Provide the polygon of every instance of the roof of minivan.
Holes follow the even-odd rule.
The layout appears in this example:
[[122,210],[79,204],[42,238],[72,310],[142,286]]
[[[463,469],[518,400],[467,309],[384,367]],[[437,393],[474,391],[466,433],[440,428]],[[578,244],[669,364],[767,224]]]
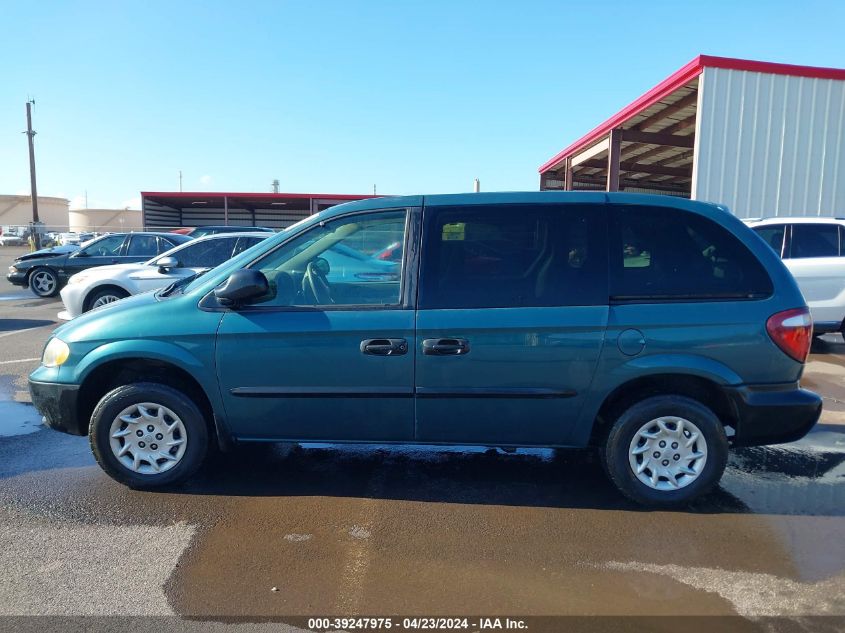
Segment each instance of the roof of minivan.
[[528,192],[502,192],[442,194],[389,197],[376,198],[349,202],[332,207],[320,213],[324,219],[352,211],[363,210],[389,209],[399,207],[446,206],[492,204],[582,203],[589,204],[607,203],[657,206],[678,208],[701,213],[708,215],[728,212],[727,208],[720,205],[664,195],[642,194],[618,192],[572,191],[532,191]]
[[812,216],[814,217],[802,216],[778,216],[776,217],[764,218],[746,221],[750,225],[757,226],[775,224],[796,224],[803,223],[826,224],[824,223],[845,225],[845,219],[841,218]]

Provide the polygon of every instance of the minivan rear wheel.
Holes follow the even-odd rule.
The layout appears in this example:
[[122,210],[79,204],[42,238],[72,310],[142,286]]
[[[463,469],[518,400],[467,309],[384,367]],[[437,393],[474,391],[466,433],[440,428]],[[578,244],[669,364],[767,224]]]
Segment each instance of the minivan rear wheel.
[[93,412],[89,429],[89,439],[94,454],[99,464],[112,478],[133,488],[148,489],[182,482],[196,472],[205,460],[209,444],[208,429],[201,413],[195,403],[186,395],[175,389],[155,383],[137,383],[118,387],[106,394],[100,401]]
[[602,451],[602,461],[610,479],[625,496],[644,505],[667,507],[682,505],[714,488],[724,472],[728,455],[728,443],[722,423],[711,410],[698,401],[683,396],[663,395],[643,400],[624,411],[612,426]]

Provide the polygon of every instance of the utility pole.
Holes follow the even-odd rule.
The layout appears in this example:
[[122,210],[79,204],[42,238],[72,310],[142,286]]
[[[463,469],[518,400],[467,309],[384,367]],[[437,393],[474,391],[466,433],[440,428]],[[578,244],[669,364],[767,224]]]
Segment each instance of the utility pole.
[[179,178],[179,191],[182,192],[182,170],[179,170],[178,174]]
[[38,231],[39,218],[38,209],[34,147],[34,137],[35,133],[32,128],[31,105],[35,104],[33,99],[26,102],[27,125],[27,130],[25,133],[28,137],[29,154],[31,185],[31,200],[33,219],[30,233],[33,239],[36,250],[40,249],[40,235]]

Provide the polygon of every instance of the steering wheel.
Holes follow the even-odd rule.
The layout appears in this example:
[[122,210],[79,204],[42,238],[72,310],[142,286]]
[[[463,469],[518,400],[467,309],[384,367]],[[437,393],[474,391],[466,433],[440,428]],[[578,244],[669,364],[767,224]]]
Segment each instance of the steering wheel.
[[330,285],[327,279],[327,275],[330,270],[329,262],[323,258],[317,258],[308,263],[303,277],[302,286],[303,296],[312,300],[315,305],[325,305],[334,303],[331,294]]

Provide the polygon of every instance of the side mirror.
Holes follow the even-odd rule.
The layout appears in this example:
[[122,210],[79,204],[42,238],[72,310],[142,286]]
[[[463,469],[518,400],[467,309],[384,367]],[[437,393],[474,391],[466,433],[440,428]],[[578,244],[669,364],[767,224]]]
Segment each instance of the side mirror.
[[82,250],[77,250],[70,255],[73,257],[89,257],[88,253]]
[[252,269],[243,269],[232,273],[223,285],[216,289],[214,293],[221,305],[228,307],[234,307],[250,300],[265,295],[269,290],[269,284],[267,278],[262,272]]
[[179,267],[179,262],[171,256],[160,258],[157,262],[158,268],[158,272],[163,274],[167,272],[171,269]]

